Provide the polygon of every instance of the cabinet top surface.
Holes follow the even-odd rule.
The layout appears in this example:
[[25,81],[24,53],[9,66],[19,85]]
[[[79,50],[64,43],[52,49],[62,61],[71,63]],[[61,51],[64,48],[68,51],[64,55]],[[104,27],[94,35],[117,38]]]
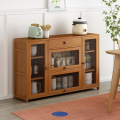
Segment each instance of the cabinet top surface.
[[39,39],[25,38],[17,38],[14,40],[22,39],[20,40],[33,41],[38,41],[36,40],[40,41],[38,40],[43,41],[48,41],[52,39],[56,39],[65,38],[78,37],[82,38],[83,37],[89,37],[94,36],[98,36],[100,34],[87,33],[89,34],[83,35],[76,35],[70,34],[56,35],[51,35],[50,38],[46,39]]
[[116,55],[120,55],[120,49],[116,49],[118,50],[112,50],[106,51],[106,53]]

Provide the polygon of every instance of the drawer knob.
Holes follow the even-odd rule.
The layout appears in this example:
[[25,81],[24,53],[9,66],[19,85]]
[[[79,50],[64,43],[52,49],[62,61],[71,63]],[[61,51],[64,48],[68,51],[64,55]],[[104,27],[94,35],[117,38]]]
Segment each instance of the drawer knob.
[[82,62],[83,66],[85,63],[86,62]]
[[65,42],[64,40],[63,44],[67,44],[66,40]]
[[67,89],[64,89],[64,92],[67,92]]
[[45,70],[48,70],[48,67],[45,67]]
[[66,65],[64,68],[65,69],[67,69]]

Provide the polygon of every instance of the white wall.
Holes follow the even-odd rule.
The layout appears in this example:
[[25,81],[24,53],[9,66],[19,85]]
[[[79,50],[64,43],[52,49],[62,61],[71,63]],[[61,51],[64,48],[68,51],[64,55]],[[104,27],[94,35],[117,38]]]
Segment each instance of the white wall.
[[102,14],[103,9],[105,9],[104,6],[102,8],[101,0],[89,0],[67,0],[67,8],[70,8],[65,12],[47,12],[47,1],[43,0],[33,0],[35,1],[29,0],[19,0],[21,1],[11,0],[12,1],[5,0],[3,1],[1,0],[0,9],[0,99],[4,99],[13,97],[13,40],[14,38],[23,37],[27,37],[27,33],[29,25],[34,22],[42,24],[44,23],[48,23],[52,25],[52,30],[51,28],[50,34],[62,34],[71,33],[72,27],[72,23],[73,19],[75,19],[79,17],[81,11],[83,12],[83,16],[86,20],[87,18],[88,24],[89,32],[98,33],[100,34],[100,80],[102,81],[106,81],[111,79],[113,63],[113,57],[110,55],[106,55],[105,51],[113,48],[113,44],[109,36],[105,32],[105,25],[103,21],[102,21],[104,16]]

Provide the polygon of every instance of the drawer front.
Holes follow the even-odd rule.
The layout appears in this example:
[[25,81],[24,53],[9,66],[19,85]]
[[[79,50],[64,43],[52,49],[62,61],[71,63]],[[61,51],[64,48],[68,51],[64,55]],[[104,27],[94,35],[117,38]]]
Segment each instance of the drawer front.
[[77,47],[81,46],[81,38],[77,37],[75,38],[67,38],[63,39],[65,38],[60,39],[56,39],[52,40],[49,41],[49,49],[53,49],[64,48],[73,47]]

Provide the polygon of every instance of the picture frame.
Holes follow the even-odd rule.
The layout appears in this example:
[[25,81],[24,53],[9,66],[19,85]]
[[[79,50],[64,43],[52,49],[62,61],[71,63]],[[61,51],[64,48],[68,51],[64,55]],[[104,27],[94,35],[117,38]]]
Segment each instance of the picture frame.
[[48,11],[66,11],[66,0],[48,0]]

